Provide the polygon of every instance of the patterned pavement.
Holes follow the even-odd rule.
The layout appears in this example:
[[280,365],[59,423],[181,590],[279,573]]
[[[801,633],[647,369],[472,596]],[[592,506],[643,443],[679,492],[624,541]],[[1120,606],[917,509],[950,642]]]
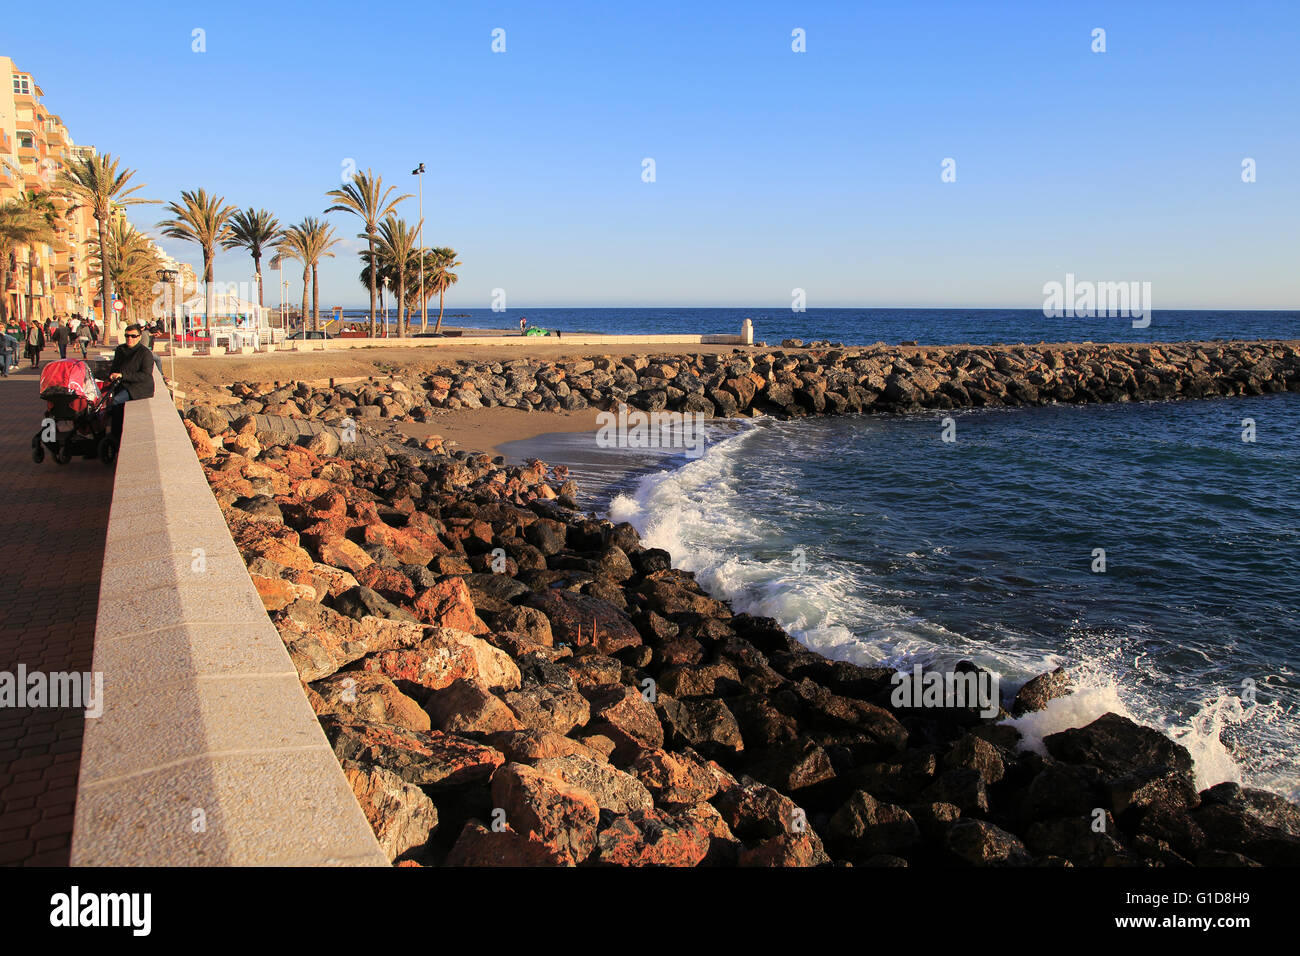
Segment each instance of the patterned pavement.
[[[20,663],[30,671],[88,672],[91,666],[105,535],[113,486],[113,469],[96,460],[75,459],[61,467],[49,456],[39,465],[32,462],[30,440],[39,427],[43,406],[38,396],[38,373],[22,364],[9,378],[0,378],[0,671],[16,675]],[[0,865],[64,866],[68,864],[85,712],[77,708],[21,708],[0,705]]]

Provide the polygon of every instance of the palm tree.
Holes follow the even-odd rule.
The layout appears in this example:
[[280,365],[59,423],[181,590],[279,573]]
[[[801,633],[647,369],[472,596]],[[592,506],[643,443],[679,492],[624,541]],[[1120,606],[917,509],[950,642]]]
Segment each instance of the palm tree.
[[[125,218],[119,217],[113,220],[109,232],[108,257],[100,256],[99,262],[107,261],[113,286],[124,301],[126,318],[141,317],[145,308],[151,301],[157,281],[157,273],[163,264],[157,251],[145,234],[136,229]],[[90,274],[93,279],[99,277],[99,263],[91,263]],[[91,248],[97,252],[97,240],[91,240]]]
[[[37,259],[36,246],[38,242],[48,243],[56,239],[61,220],[60,214],[50,194],[32,188],[21,193],[18,201],[33,213],[43,219],[50,228],[50,236],[34,238],[27,243],[28,253],[26,268],[28,312],[34,313],[43,311],[36,308],[39,303],[34,293],[35,266]],[[34,316],[39,319],[44,316]]]
[[319,296],[318,267],[321,258],[334,256],[330,249],[343,240],[334,235],[333,226],[315,217],[306,217],[302,222],[286,230],[280,247],[282,255],[301,260],[304,264],[304,293],[303,306],[304,326],[307,306],[306,286],[310,278],[312,293],[312,330],[319,330]]
[[432,272],[433,277],[430,286],[431,291],[436,291],[439,296],[439,313],[435,328],[435,334],[439,334],[443,318],[444,302],[445,293],[449,287],[458,281],[458,276],[450,270],[460,266],[462,262],[456,259],[457,254],[454,249],[447,247],[439,247],[431,250],[435,258],[435,263]]
[[395,294],[398,310],[397,335],[402,338],[406,333],[407,297],[406,279],[413,258],[416,254],[420,223],[412,227],[393,215],[389,215],[381,224],[376,242],[378,255],[381,261],[387,264],[396,280]]
[[383,188],[382,177],[373,175],[368,168],[365,173],[356,173],[348,184],[340,188],[328,191],[327,196],[337,201],[325,210],[327,214],[335,211],[352,213],[364,221],[365,229],[361,237],[367,239],[371,269],[370,292],[370,337],[375,337],[377,294],[376,238],[380,221],[395,213],[396,206],[405,199],[412,198],[411,194],[404,194],[394,199],[389,198],[395,187]]
[[158,223],[165,236],[192,242],[200,245],[203,257],[205,289],[205,332],[210,337],[210,324],[215,298],[213,287],[215,248],[218,243],[223,243],[231,237],[230,217],[237,211],[235,207],[225,203],[224,197],[209,196],[203,188],[192,191],[182,191],[180,203],[167,203],[167,209],[174,217]]
[[119,160],[107,153],[73,158],[61,173],[55,187],[57,191],[68,194],[73,202],[67,212],[84,207],[90,208],[97,223],[99,247],[101,251],[101,295],[105,336],[109,333],[112,320],[110,271],[103,259],[108,247],[105,242],[105,229],[114,207],[159,202],[134,195],[139,189],[145,188],[143,184],[126,188],[135,171],[127,169],[118,170]]
[[[19,246],[31,246],[34,242],[46,242],[54,240],[54,230],[45,217],[21,200],[9,200],[0,206],[0,318],[8,321],[8,287],[11,262]],[[21,294],[15,289],[15,303],[21,305]]]
[[257,285],[258,303],[259,307],[264,305],[262,272],[260,264],[264,248],[274,243],[279,236],[280,230],[278,221],[268,210],[251,208],[234,212],[230,220],[230,235],[222,243],[224,249],[244,248],[248,249],[254,261]]

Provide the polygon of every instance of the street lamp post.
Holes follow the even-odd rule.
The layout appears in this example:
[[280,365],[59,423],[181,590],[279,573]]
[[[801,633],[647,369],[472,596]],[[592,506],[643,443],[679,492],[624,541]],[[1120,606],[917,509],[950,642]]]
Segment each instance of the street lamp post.
[[[424,270],[423,223],[422,188],[423,175],[426,171],[425,164],[421,162],[411,173],[417,177],[419,185],[419,214],[420,218],[419,231],[419,239],[420,249],[419,254],[420,276],[419,296],[421,305],[422,323],[422,332],[427,330],[427,302],[424,291]],[[399,302],[399,322],[401,305]]]
[[175,292],[174,282],[178,275],[178,271],[164,268],[158,270],[157,274],[161,282],[172,286],[172,297],[166,297],[172,299],[171,317],[171,333],[169,343],[172,388],[175,389],[176,376],[175,371],[176,331],[176,311],[174,298]]
[[286,307],[287,285],[283,272],[284,260],[283,255],[277,255],[280,275],[281,298],[280,311],[282,322],[282,330],[286,342],[288,337],[287,326],[287,316]]

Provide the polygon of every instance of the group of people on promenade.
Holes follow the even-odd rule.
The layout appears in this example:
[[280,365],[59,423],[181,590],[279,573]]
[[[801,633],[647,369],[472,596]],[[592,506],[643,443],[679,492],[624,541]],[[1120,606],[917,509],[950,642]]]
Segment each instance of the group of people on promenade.
[[39,366],[43,349],[56,344],[61,358],[66,358],[68,346],[76,344],[85,360],[89,348],[100,341],[101,330],[93,318],[74,314],[67,317],[54,316],[44,321],[23,319],[11,320],[0,330],[0,374],[7,377],[10,371],[18,365],[18,350],[22,348],[33,369]]

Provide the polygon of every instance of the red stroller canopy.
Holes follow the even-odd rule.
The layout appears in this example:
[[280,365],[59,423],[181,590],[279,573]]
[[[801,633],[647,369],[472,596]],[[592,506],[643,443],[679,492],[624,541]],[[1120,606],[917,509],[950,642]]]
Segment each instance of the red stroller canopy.
[[55,389],[76,394],[91,403],[97,402],[101,396],[93,372],[87,363],[80,360],[67,359],[50,362],[41,371],[39,389],[42,396],[49,390]]

